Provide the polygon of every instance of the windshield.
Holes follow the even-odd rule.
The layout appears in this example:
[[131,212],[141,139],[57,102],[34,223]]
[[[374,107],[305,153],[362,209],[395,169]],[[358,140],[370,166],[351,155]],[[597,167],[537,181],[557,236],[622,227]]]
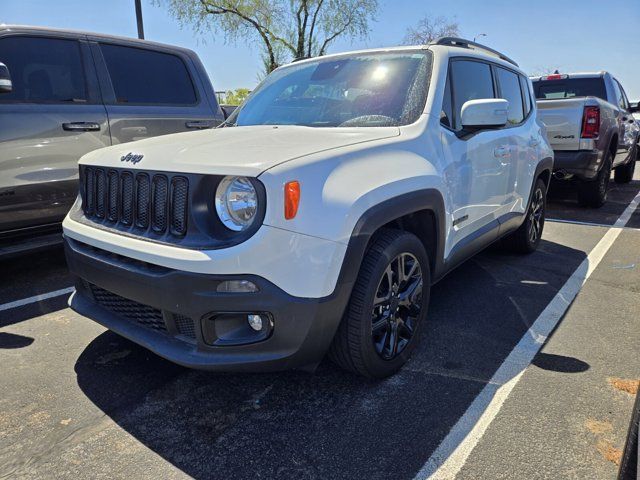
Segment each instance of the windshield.
[[578,97],[592,96],[606,100],[606,93],[603,78],[579,78],[555,80],[538,80],[533,82],[534,91],[537,99],[560,99]]
[[225,124],[238,126],[261,125],[294,125],[316,127],[372,127],[405,125],[415,122],[424,110],[431,67],[431,56],[429,51],[405,51],[400,52],[352,55],[295,64],[276,71],[269,75],[247,100],[229,119]]

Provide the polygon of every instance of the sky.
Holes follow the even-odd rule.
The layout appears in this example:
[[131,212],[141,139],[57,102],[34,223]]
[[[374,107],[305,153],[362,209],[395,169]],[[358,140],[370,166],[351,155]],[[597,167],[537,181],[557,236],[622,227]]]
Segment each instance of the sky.
[[[328,52],[333,53],[355,49],[394,46],[401,43],[407,29],[424,16],[446,16],[458,22],[462,36],[470,39],[480,34],[483,43],[504,53],[518,62],[525,72],[533,74],[557,68],[562,72],[608,70],[619,79],[631,100],[640,100],[640,0],[380,0],[380,9],[367,38],[354,40],[344,39],[335,42]],[[180,26],[164,7],[149,0],[142,0],[145,35],[146,39],[187,47],[197,52],[205,66],[217,91],[256,86],[262,65],[257,45],[228,44],[222,36],[212,34],[196,34],[190,26]],[[0,0],[0,23],[33,25],[75,29],[133,37],[137,36],[134,0]]]

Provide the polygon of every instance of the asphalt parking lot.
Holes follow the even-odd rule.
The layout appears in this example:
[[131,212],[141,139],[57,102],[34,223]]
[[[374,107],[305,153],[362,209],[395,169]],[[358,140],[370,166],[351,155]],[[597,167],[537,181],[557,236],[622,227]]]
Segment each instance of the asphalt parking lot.
[[[421,345],[401,373],[382,382],[365,381],[324,361],[315,374],[292,372],[273,374],[212,374],[177,367],[67,309],[66,294],[26,304],[11,303],[72,286],[60,249],[0,263],[0,391],[0,478],[288,478],[411,479],[432,473],[441,478],[614,478],[633,402],[625,381],[640,378],[640,211],[628,208],[640,190],[640,175],[625,186],[613,185],[608,204],[600,210],[584,210],[575,205],[569,192],[558,191],[550,203],[541,248],[529,257],[515,256],[493,248],[467,262],[435,286]],[[514,371],[519,349],[537,331],[529,329],[558,304],[572,302],[563,293],[574,287],[580,291],[530,363]],[[624,214],[626,228],[613,228]]]

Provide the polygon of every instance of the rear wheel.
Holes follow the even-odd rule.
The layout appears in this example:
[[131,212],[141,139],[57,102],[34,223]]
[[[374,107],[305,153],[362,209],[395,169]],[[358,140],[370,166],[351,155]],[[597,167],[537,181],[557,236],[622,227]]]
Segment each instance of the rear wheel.
[[609,151],[605,157],[603,165],[595,180],[581,182],[578,187],[578,201],[581,206],[596,208],[602,207],[606,200],[611,174],[612,155]]
[[525,219],[521,226],[514,232],[506,237],[503,242],[507,248],[518,253],[531,253],[536,250],[540,242],[544,227],[546,207],[546,196],[547,188],[544,180],[538,179],[535,185],[532,196]]
[[614,173],[614,179],[616,183],[628,183],[632,181],[634,175],[636,163],[638,156],[638,151],[639,147],[636,146],[636,153],[633,154],[632,157],[628,163],[615,168]]
[[399,230],[383,229],[376,236],[363,261],[349,304],[329,352],[330,359],[343,368],[370,378],[383,378],[391,375],[400,369],[408,359],[416,344],[420,327],[426,316],[429,298],[430,274],[428,258],[424,246],[415,235]]

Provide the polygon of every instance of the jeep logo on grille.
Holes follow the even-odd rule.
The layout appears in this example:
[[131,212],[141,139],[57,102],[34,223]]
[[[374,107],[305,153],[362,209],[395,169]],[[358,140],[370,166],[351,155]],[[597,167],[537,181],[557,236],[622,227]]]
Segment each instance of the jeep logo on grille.
[[143,159],[144,155],[140,154],[134,154],[130,152],[129,153],[121,157],[121,161],[124,162],[129,162],[133,164],[137,164],[139,162]]

